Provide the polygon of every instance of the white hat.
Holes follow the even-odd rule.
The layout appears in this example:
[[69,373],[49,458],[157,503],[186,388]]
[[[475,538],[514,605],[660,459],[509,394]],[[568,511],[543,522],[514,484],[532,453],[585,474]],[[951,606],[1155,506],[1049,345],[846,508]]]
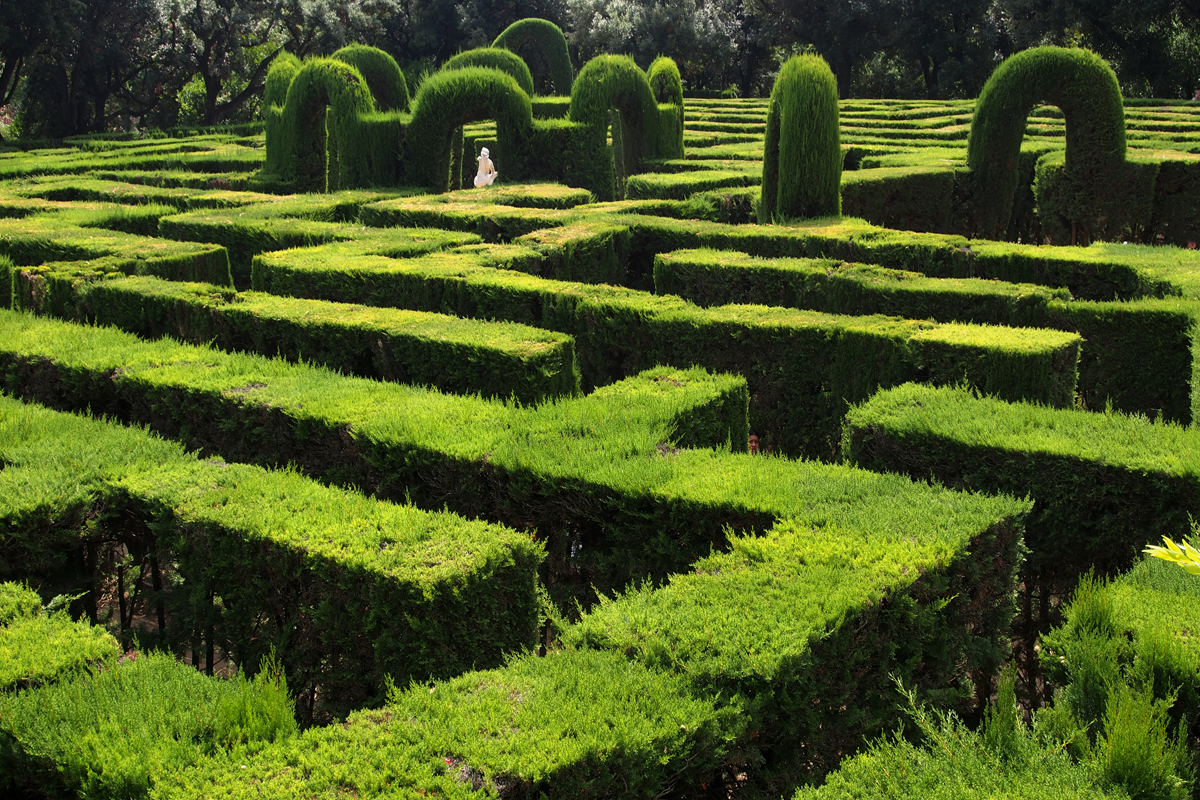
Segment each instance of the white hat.
[[484,147],[482,148],[481,149],[481,155],[484,156],[489,156],[489,152],[488,148]]

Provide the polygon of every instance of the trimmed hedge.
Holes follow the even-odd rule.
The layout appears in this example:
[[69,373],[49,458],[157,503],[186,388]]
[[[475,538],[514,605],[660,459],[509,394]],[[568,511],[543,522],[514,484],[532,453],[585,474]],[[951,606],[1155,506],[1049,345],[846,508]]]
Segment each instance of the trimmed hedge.
[[467,393],[534,404],[553,398],[581,393],[572,337],[512,323],[474,321],[424,312],[372,308],[251,293],[240,294],[208,284],[166,282],[153,277],[95,281],[66,271],[39,276],[57,300],[45,309],[36,305],[37,294],[22,292],[33,300],[25,307],[36,312],[55,314],[76,321],[115,327],[150,339],[168,335],[189,342],[319,364],[343,373],[396,382],[431,386],[447,392]]
[[837,216],[841,214],[840,180],[843,161],[840,142],[837,82],[825,60],[818,55],[797,55],[791,57],[780,71],[773,87],[768,110],[759,221],[763,223],[786,219]]
[[[0,693],[40,686],[68,678],[81,671],[112,663],[121,652],[116,640],[103,629],[71,620],[65,613],[44,614],[39,594],[24,586],[13,583],[0,583]],[[3,745],[0,743],[0,765],[3,761]],[[0,788],[4,781],[0,777]]]
[[394,58],[383,50],[360,44],[352,44],[335,51],[331,58],[346,63],[359,71],[365,80],[373,98],[376,109],[380,111],[409,111],[409,93],[403,73]]
[[[536,534],[548,544],[547,584],[560,600],[615,588],[642,576],[664,577],[723,540],[725,524],[741,528],[762,524],[763,516],[723,489],[676,501],[674,448],[716,447],[746,450],[746,385],[740,378],[661,368],[601,389],[589,396],[525,408],[405,386],[342,376],[325,370],[247,355],[232,355],[162,340],[146,344],[127,334],[0,312],[2,377],[7,389],[66,408],[87,408],[146,423],[197,448],[264,465],[295,464],[333,484],[354,484],[383,497],[500,521]],[[78,361],[69,351],[91,354]]]
[[819,525],[798,520],[780,524],[765,536],[731,537],[729,553],[710,555],[660,589],[645,587],[601,603],[562,635],[565,645],[613,650],[644,666],[677,675],[692,696],[703,698],[736,715],[735,746],[757,790],[773,796],[827,772],[866,735],[882,731],[894,717],[895,703],[890,689],[898,679],[935,699],[938,705],[964,707],[976,692],[972,679],[984,685],[1007,656],[1008,624],[1015,609],[1012,590],[1022,557],[1019,502],[1006,498],[995,501],[1005,519],[972,536],[961,531],[906,536],[897,531],[843,529],[831,520]]
[[455,130],[468,122],[496,119],[498,140],[497,169],[508,180],[518,180],[527,174],[523,147],[532,124],[532,109],[528,95],[511,75],[495,69],[479,67],[465,67],[432,74],[422,82],[415,100],[415,109],[406,134],[406,180],[436,192],[445,192],[450,189],[452,153],[451,140]]
[[1077,379],[1078,335],[1064,333],[919,322],[880,317],[851,317],[757,306],[728,306],[703,310],[676,298],[655,296],[622,288],[552,281],[489,266],[487,255],[449,253],[401,261],[364,257],[335,260],[323,248],[260,255],[255,262],[255,287],[272,293],[422,310],[448,310],[460,316],[505,319],[574,335],[584,388],[611,383],[655,364],[692,365],[743,375],[750,382],[752,423],[767,446],[795,455],[830,457],[836,452],[841,419],[849,403],[865,398],[878,388],[916,379],[952,384],[965,378],[986,391],[1062,405],[1072,402]]
[[685,250],[656,256],[654,277],[657,294],[675,294],[704,307],[733,302],[802,308],[844,314],[889,314],[907,318],[1070,330],[1083,336],[1077,393],[1088,408],[1101,409],[1108,403],[1118,409],[1179,421],[1191,419],[1191,404],[1196,393],[1193,357],[1200,311],[1195,302],[1174,298],[1120,302],[1072,301],[1067,290],[967,278],[927,278],[920,274],[823,259],[762,259],[731,251]]
[[547,20],[536,18],[525,18],[511,24],[499,34],[492,44],[492,48],[504,48],[518,54],[526,52],[525,61],[533,63],[538,79],[535,89],[550,81],[553,85],[555,95],[568,96],[572,93],[574,71],[570,57],[565,36],[558,26]]
[[[224,247],[205,243],[185,243],[77,225],[90,220],[55,214],[46,214],[20,219],[0,219],[0,256],[7,256],[14,264],[24,267],[64,261],[72,262],[87,261],[92,269],[126,274],[155,275],[170,279],[193,280],[231,286],[228,255]],[[102,213],[124,218],[118,207]],[[106,220],[93,216],[91,222],[98,223]]]
[[932,477],[952,488],[1030,496],[1036,502],[1027,524],[1026,540],[1033,574],[1072,581],[1091,566],[1108,573],[1128,568],[1146,542],[1156,543],[1165,535],[1177,540],[1190,532],[1189,515],[1200,516],[1200,431],[1118,414],[1055,409],[978,397],[965,390],[907,385],[877,395],[847,414],[843,452],[848,461],[864,468],[902,472],[918,478]]
[[535,93],[533,79],[527,64],[518,56],[509,50],[497,46],[487,48],[478,48],[461,52],[449,59],[442,67],[443,72],[468,67],[478,67],[494,69],[511,75],[523,91],[532,98]]
[[145,797],[165,774],[188,767],[208,755],[246,747],[253,749],[294,737],[296,728],[286,682],[281,676],[264,670],[252,681],[241,676],[227,681],[206,676],[164,654],[132,654],[128,660],[60,684],[0,697],[0,790],[35,793],[48,797],[84,796],[101,800],[126,800]]
[[[105,573],[106,549],[123,547],[138,562],[149,561],[155,593],[145,600],[148,615],[158,611],[158,641],[191,652],[198,666],[203,642],[210,673],[214,651],[225,652],[244,669],[251,669],[274,647],[284,661],[304,719],[335,717],[380,697],[387,674],[401,680],[454,675],[475,665],[500,663],[503,653],[533,645],[539,613],[534,578],[544,550],[525,533],[459,517],[380,502],[349,491],[324,487],[293,472],[274,472],[186,455],[181,445],[160,441],[140,430],[54,412],[0,396],[0,459],[8,465],[0,473],[5,489],[0,510],[7,569],[26,575],[71,573],[91,594],[88,604],[95,619],[97,586],[115,577]],[[178,583],[164,594],[159,566],[167,563]],[[114,331],[95,330],[92,334],[113,342]],[[122,599],[122,629],[129,624]]]
[[596,797],[644,798],[700,785],[714,773],[725,748],[722,732],[729,715],[685,694],[677,679],[631,664],[610,653],[559,653],[542,658],[522,657],[500,670],[473,673],[429,687],[420,684],[395,694],[386,709],[354,713],[344,724],[316,729],[248,757],[236,755],[208,759],[159,783],[152,797],[158,800],[213,797],[288,800],[348,792],[362,796],[444,796],[454,798],[563,798]]
[[1115,75],[1105,61],[1091,51],[1045,46],[1022,51],[1001,62],[981,91],[971,124],[967,160],[975,181],[975,233],[986,238],[999,238],[1007,228],[1017,187],[1016,167],[1028,116],[1036,105],[1048,102],[1062,109],[1067,120],[1065,182],[1061,190],[1074,211],[1069,221],[1088,230],[1115,205],[1125,201],[1121,193],[1114,188],[1124,184],[1125,156],[1125,120],[1120,89]]

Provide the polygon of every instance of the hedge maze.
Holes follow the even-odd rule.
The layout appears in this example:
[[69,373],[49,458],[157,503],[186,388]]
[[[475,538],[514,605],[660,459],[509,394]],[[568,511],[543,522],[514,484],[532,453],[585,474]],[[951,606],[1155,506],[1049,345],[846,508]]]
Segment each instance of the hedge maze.
[[[1188,536],[1200,511],[1200,253],[1200,106],[1122,100],[1101,61],[1079,51],[1035,50],[1001,67],[978,102],[840,101],[818,56],[790,60],[769,100],[687,100],[674,63],[602,56],[572,75],[561,30],[527,19],[411,88],[386,54],[356,45],[323,59],[277,58],[258,125],[136,139],[120,135],[24,144],[0,154],[0,582],[0,793],[125,798],[373,796],[530,797],[931,797],[955,783],[1026,797],[1131,797],[1129,783],[1088,754],[1124,742],[1111,714],[1140,715],[1184,742],[1200,724],[1194,628],[1200,590],[1174,566],[1139,561],[1145,544]],[[490,148],[501,177],[493,187],[466,190],[479,147]],[[905,718],[950,749],[876,738]],[[1049,756],[1014,715],[1018,696],[1058,745]],[[1186,747],[1164,770],[1185,777]],[[1109,670],[1101,690],[1086,664]]]

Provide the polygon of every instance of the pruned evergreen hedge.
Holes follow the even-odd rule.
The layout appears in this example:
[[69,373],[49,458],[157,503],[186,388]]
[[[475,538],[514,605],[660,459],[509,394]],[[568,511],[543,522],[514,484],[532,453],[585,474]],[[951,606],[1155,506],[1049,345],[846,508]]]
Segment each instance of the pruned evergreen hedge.
[[497,46],[487,48],[477,48],[461,52],[446,61],[442,67],[444,71],[473,67],[480,67],[498,70],[512,76],[524,92],[532,98],[535,93],[533,79],[527,64],[518,56],[509,50]]
[[0,396],[0,481],[5,486],[0,511],[6,571],[61,582],[65,576],[89,592],[85,602],[95,615],[97,586],[118,577],[104,571],[106,549],[121,548],[150,560],[156,593],[164,591],[160,572],[168,563],[178,584],[147,604],[158,607],[158,641],[180,651],[191,648],[194,663],[212,669],[212,652],[220,650],[251,671],[273,647],[283,660],[305,720],[340,715],[382,696],[386,674],[401,681],[453,675],[477,665],[500,663],[503,653],[533,645],[538,619],[535,575],[544,550],[525,533],[448,514],[383,503],[343,489],[328,488],[290,471],[273,472],[187,455],[179,444],[162,442],[144,431],[47,410]]
[[1049,103],[1062,108],[1066,119],[1066,159],[1057,207],[1068,213],[1067,224],[1090,229],[1125,201],[1126,142],[1123,103],[1116,76],[1104,60],[1091,51],[1047,46],[1023,50],[1000,63],[981,91],[972,120],[967,159],[975,181],[974,201],[975,233],[986,238],[999,238],[1008,226],[1017,186],[1016,171],[1026,120],[1036,104]]
[[752,422],[765,444],[791,454],[828,457],[835,453],[846,403],[864,399],[878,388],[917,379],[954,384],[964,378],[986,391],[1065,406],[1073,400],[1077,377],[1078,335],[1047,331],[1014,331],[1005,328],[919,322],[880,317],[850,317],[766,307],[733,305],[704,310],[673,297],[657,297],[630,289],[553,281],[490,266],[486,256],[453,253],[401,261],[360,257],[335,262],[321,249],[260,255],[255,262],[255,287],[272,293],[422,310],[448,309],[459,315],[503,319],[567,333],[575,337],[584,388],[610,383],[656,364],[693,365],[744,375],[750,383]]
[[955,488],[1029,496],[1036,502],[1027,524],[1026,541],[1033,573],[1071,581],[1092,566],[1109,573],[1128,568],[1145,544],[1159,542],[1163,534],[1177,540],[1190,532],[1189,515],[1200,517],[1200,431],[1116,413],[1093,413],[981,398],[961,389],[906,385],[877,395],[847,414],[843,452],[848,460],[864,468],[901,472],[919,478],[933,478]]
[[[3,693],[49,684],[72,676],[90,668],[97,668],[113,662],[121,653],[118,642],[103,629],[71,620],[66,613],[48,614],[44,612],[40,595],[26,586],[13,583],[0,583],[0,697]],[[0,766],[4,761],[3,746],[0,742]],[[5,781],[0,777],[0,789]]]
[[500,33],[492,44],[493,48],[504,48],[518,54],[526,52],[525,61],[532,59],[539,78],[537,86],[541,86],[548,79],[553,85],[555,95],[568,96],[572,93],[574,71],[570,57],[565,36],[558,26],[547,20],[536,18],[526,18],[513,23]]
[[[431,386],[447,392],[470,393],[529,404],[581,393],[572,339],[568,336],[517,324],[479,321],[423,312],[373,308],[232,291],[207,284],[167,282],[153,277],[95,281],[74,272],[62,271],[37,276],[47,288],[45,294],[23,291],[26,309],[91,324],[110,325],[147,338],[170,336],[189,342],[319,364],[349,374],[397,382]],[[50,295],[55,302],[38,304]]]
[[798,55],[790,58],[780,71],[772,90],[768,113],[759,218],[762,223],[785,219],[841,215],[840,185],[842,164],[840,140],[837,83],[827,63],[818,55]]
[[353,44],[342,48],[333,53],[332,58],[350,65],[359,71],[365,80],[373,98],[376,109],[380,111],[409,111],[409,93],[403,73],[392,56],[380,49],[360,44]]

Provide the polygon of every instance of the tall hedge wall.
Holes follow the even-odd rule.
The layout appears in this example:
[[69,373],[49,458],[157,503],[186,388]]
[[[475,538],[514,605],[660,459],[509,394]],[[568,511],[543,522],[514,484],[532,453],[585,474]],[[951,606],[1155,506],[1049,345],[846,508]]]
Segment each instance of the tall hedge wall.
[[500,33],[492,44],[493,48],[505,48],[518,54],[526,52],[525,61],[532,61],[538,74],[537,88],[548,80],[553,84],[553,94],[568,97],[572,91],[574,71],[570,57],[565,36],[558,26],[547,20],[536,18],[526,18],[513,23]]

